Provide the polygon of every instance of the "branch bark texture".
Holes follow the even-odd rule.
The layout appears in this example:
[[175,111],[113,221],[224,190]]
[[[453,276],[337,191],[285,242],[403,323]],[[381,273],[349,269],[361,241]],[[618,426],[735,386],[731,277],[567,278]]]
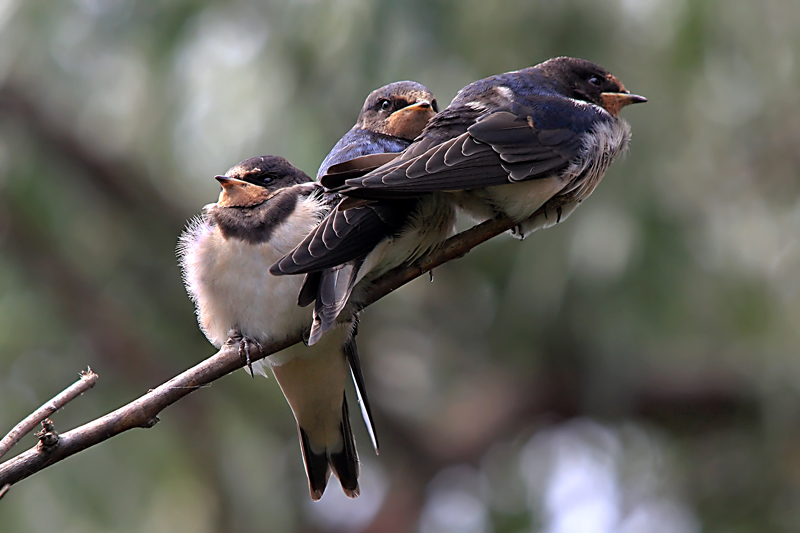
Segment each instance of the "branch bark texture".
[[[158,420],[157,415],[164,409],[194,391],[246,365],[246,361],[239,355],[238,346],[226,344],[219,352],[135,400],[106,415],[59,435],[55,442],[47,446],[43,442],[0,465],[0,486],[12,485],[61,460],[131,429],[152,427]],[[373,303],[403,285],[446,262],[463,256],[477,245],[514,227],[516,223],[503,216],[482,223],[449,239],[435,251],[422,259],[408,266],[399,267],[378,278],[368,290],[365,300],[365,307]],[[263,351],[256,359],[260,359],[302,341],[301,334],[283,340],[262,345]]]
[[89,368],[86,372],[82,372],[79,380],[60,393],[23,420],[8,433],[0,442],[0,458],[4,455],[23,437],[29,433],[41,422],[68,403],[82,394],[94,386],[100,377]]

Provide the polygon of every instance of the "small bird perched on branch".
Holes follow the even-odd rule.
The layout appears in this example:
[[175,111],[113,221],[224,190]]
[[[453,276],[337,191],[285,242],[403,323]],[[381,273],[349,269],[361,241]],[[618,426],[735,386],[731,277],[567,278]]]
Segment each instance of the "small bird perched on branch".
[[317,179],[321,178],[331,166],[366,155],[403,152],[422,131],[429,121],[438,111],[438,104],[432,92],[422,84],[412,81],[399,81],[382,86],[369,94],[363,105],[355,125],[335,144],[318,169]]
[[[303,280],[296,277],[278,278],[268,273],[268,266],[297,245],[331,209],[334,198],[324,196],[321,186],[286,160],[275,156],[263,156],[246,160],[230,169],[225,175],[215,177],[223,187],[218,202],[205,207],[202,215],[192,220],[180,238],[179,253],[186,288],[195,304],[201,328],[211,343],[219,348],[230,338],[240,343],[240,351],[250,363],[250,351],[268,341],[278,341],[307,330],[312,312],[295,304]],[[340,322],[314,347],[295,345],[269,357],[252,363],[252,370],[267,376],[267,367],[272,370],[295,416],[312,499],[318,500],[324,492],[331,470],[338,477],[346,496],[359,496],[359,462],[348,414],[345,386],[350,371],[356,384],[367,426],[377,450],[377,443],[355,342],[355,324],[352,316]]]
[[[348,319],[359,309],[360,291],[356,287],[366,288],[369,281],[395,267],[413,261],[434,248],[454,232],[455,212],[451,202],[430,195],[419,198],[391,200],[343,209],[335,208],[311,234],[319,237],[306,256],[288,256],[270,270],[275,274],[307,273],[298,301],[302,307],[315,301],[314,316],[308,343],[315,344],[327,330],[335,325],[340,314]],[[393,157],[411,144],[439,109],[435,97],[425,86],[413,81],[402,81],[389,84],[374,91],[367,97],[355,125],[338,141],[319,168],[318,176],[325,175],[330,167],[359,157],[361,162],[372,157]],[[343,312],[349,302],[351,310]]]
[[[241,348],[247,357],[251,346],[268,339],[277,340],[308,326],[312,314],[295,305],[296,299],[322,302],[327,288],[339,278],[341,267],[319,272],[301,282],[299,277],[275,278],[267,273],[266,268],[300,241],[342,197],[336,194],[323,194],[323,187],[280,157],[265,156],[246,160],[217,178],[223,186],[220,202],[206,208],[206,215],[190,227],[181,239],[182,264],[187,287],[196,303],[201,327],[211,341],[219,347],[230,334],[241,339]],[[377,453],[378,446],[355,341],[357,317],[354,311],[341,318],[319,344],[304,349],[294,347],[254,364],[256,370],[266,375],[266,366],[270,365],[297,419],[312,499],[318,500],[324,491],[331,467],[339,478],[346,494],[353,497],[358,495],[358,461],[348,419],[342,372],[345,356],[350,365],[365,421]],[[360,155],[402,150],[420,133],[436,109],[436,101],[426,87],[414,82],[397,82],[380,88],[369,95],[356,124],[335,146],[320,168]],[[335,409],[321,420],[313,420],[322,400],[341,407],[342,413]],[[321,434],[340,421],[342,426],[341,439],[322,445],[330,436]],[[332,453],[343,443],[344,453]],[[320,339],[320,330],[309,345]],[[320,452],[324,447],[328,458]]]
[[370,155],[332,166],[321,180],[325,187],[348,197],[298,247],[271,268],[277,274],[307,273],[342,262],[362,238],[345,223],[368,208],[378,212],[386,203],[410,200],[456,204],[478,221],[504,214],[519,224],[515,231],[520,237],[563,220],[594,190],[613,161],[628,147],[631,127],[617,115],[624,106],[647,100],[628,91],[618,79],[598,65],[582,59],[559,57],[529,68],[485,78],[465,86],[447,108],[433,118],[422,133],[401,155]]

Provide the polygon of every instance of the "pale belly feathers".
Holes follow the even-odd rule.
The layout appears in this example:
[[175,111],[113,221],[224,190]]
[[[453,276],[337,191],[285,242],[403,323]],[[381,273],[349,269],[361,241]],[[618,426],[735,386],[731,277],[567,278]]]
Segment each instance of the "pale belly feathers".
[[298,205],[298,212],[276,229],[268,243],[253,244],[234,238],[227,239],[202,216],[194,220],[181,238],[182,265],[187,288],[194,302],[201,327],[211,343],[219,347],[227,340],[230,329],[236,327],[244,335],[260,341],[279,340],[298,333],[312,321],[311,307],[302,308],[297,305],[297,298],[304,276],[272,276],[268,268],[283,255],[293,249],[319,221],[322,208],[312,199],[304,199]]

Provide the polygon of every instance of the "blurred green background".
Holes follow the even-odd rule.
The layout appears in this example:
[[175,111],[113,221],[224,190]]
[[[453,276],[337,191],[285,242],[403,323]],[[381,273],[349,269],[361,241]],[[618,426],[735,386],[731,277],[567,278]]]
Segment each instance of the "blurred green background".
[[[248,156],[283,154],[311,175],[332,145],[353,123],[367,92],[393,80],[414,79],[433,89],[443,107],[466,83],[564,54],[595,60],[651,102],[624,110],[635,134],[629,156],[613,166],[594,195],[567,222],[518,242],[503,235],[436,271],[434,283],[421,278],[364,312],[359,343],[383,449],[377,458],[353,410],[363,471],[361,498],[349,502],[333,481],[320,503],[310,503],[292,415],[275,382],[234,373],[166,410],[155,428],[126,433],[16,484],[0,502],[0,530],[12,532],[226,532],[287,531],[634,533],[800,531],[800,68],[800,3],[783,0],[635,0],[269,1],[0,0],[0,434],[74,380],[87,364],[102,376],[96,388],[52,417],[62,432],[126,403],[215,352],[199,331],[181,283],[173,248],[186,220],[219,194],[213,177]],[[36,443],[29,435],[17,450]]]

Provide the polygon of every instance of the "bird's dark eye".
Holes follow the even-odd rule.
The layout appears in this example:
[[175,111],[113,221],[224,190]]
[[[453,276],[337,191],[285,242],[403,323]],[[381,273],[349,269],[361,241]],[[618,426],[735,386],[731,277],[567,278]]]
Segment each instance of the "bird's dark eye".
[[379,101],[380,110],[385,111],[389,110],[392,106],[391,102],[387,99],[383,99]]
[[256,184],[261,185],[267,185],[275,181],[275,176],[271,174],[264,173],[259,169],[249,173],[244,177],[245,181]]
[[437,113],[439,112],[438,108],[438,104],[436,100],[437,99],[433,99],[431,103],[432,108],[435,113]]
[[596,76],[591,76],[588,80],[588,82],[592,85],[596,87],[600,87],[602,85],[602,81],[600,77]]

